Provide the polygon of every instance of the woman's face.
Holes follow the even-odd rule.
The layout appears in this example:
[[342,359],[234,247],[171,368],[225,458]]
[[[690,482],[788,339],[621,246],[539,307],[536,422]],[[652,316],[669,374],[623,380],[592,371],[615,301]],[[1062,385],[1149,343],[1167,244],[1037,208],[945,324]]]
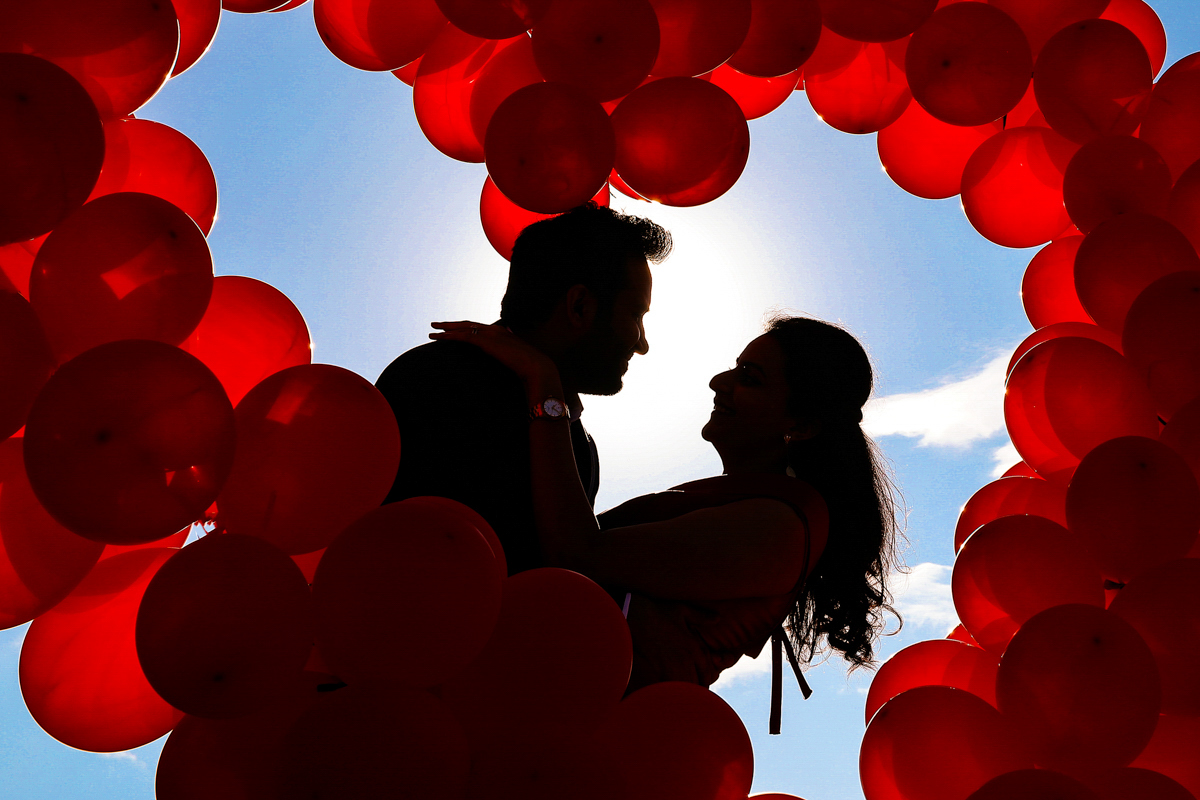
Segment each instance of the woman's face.
[[763,454],[785,454],[784,437],[796,427],[796,421],[788,414],[787,405],[789,392],[786,379],[784,352],[773,336],[764,334],[751,342],[738,358],[734,367],[713,377],[709,385],[715,394],[713,411],[702,431],[703,438],[713,443],[718,450],[732,450],[747,452],[762,449]]

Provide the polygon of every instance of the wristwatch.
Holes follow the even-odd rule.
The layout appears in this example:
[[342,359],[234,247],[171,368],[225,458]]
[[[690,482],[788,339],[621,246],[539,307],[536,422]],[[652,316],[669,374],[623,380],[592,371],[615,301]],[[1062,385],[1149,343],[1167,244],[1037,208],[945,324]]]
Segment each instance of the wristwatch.
[[541,402],[534,405],[530,408],[529,415],[531,420],[543,419],[554,420],[569,420],[569,413],[564,403],[560,400],[551,396]]

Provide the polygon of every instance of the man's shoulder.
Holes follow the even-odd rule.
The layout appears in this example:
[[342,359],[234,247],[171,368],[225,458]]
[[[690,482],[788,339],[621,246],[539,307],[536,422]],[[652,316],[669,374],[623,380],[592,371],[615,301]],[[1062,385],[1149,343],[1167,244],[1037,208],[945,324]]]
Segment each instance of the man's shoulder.
[[475,346],[464,342],[435,341],[409,349],[393,360],[376,381],[377,387],[386,397],[398,392],[408,393],[443,390],[449,388],[468,388],[509,393],[521,390],[520,381],[514,373],[494,358]]

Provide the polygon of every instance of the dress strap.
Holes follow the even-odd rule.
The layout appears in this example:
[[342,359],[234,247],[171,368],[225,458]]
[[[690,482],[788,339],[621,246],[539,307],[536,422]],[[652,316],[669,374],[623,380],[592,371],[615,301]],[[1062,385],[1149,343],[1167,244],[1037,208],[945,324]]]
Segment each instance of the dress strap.
[[[794,673],[803,696],[806,700],[812,695],[812,690],[805,678],[799,664],[792,645],[782,624],[771,635],[772,669],[771,694],[769,720],[769,734],[777,735],[781,733],[782,691],[782,656],[781,649],[785,649],[789,663]],[[806,551],[803,569],[794,595],[798,599],[804,592],[811,554],[811,536],[807,518],[802,511],[797,510],[806,526]]]

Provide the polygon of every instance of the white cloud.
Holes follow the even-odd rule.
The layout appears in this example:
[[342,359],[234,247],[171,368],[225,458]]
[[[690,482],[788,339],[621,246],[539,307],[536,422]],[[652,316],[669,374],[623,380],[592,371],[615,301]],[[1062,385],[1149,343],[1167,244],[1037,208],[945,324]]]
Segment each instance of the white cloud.
[[877,398],[868,403],[864,410],[864,429],[873,437],[897,435],[921,439],[918,445],[963,447],[995,436],[1004,430],[1003,409],[1005,370],[1010,357],[1006,351],[992,359],[977,372],[961,379],[947,381],[935,388],[919,392],[898,394]]
[[731,667],[723,671],[711,688],[718,690],[755,679],[770,672],[771,664],[770,644],[768,643],[762,650],[756,659],[745,655]]
[[893,573],[891,585],[894,598],[894,605],[903,617],[905,625],[942,628],[947,633],[955,627],[959,621],[953,604],[950,581],[953,567],[927,562],[913,566],[907,574]]
[[1022,458],[1011,441],[1007,441],[1005,444],[995,449],[992,454],[994,465],[991,476],[998,479],[1010,468],[1015,464],[1023,459]]
[[102,753],[98,753],[102,758],[114,760],[126,761],[142,769],[147,769],[147,764],[142,760],[132,751],[119,751],[121,752]]

